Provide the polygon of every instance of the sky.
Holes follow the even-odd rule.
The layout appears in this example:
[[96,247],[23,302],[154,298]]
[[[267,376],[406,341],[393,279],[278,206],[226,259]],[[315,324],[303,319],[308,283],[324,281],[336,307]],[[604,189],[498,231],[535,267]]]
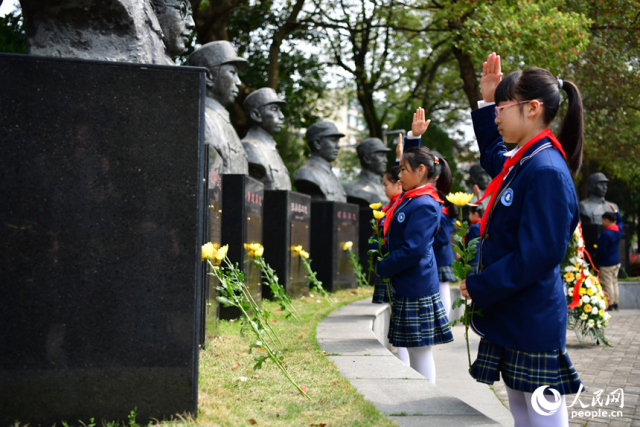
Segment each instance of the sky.
[[19,5],[19,0],[4,0],[1,5],[0,8],[0,16],[4,16],[14,11]]

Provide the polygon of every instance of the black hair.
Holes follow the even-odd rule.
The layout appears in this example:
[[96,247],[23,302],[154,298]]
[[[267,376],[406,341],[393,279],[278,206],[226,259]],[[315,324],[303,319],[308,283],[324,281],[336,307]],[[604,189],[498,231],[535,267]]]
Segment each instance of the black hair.
[[394,165],[385,172],[384,176],[391,182],[395,184],[399,181],[399,174],[400,170],[398,165]]
[[496,88],[495,95],[496,105],[501,102],[513,100],[514,101],[538,100],[542,102],[544,124],[548,127],[556,116],[560,102],[560,86],[567,93],[568,105],[567,112],[561,126],[558,138],[567,156],[569,168],[575,176],[578,172],[582,164],[583,150],[584,129],[583,106],[580,92],[575,84],[569,81],[558,81],[548,70],[533,67],[522,70],[515,71],[507,75]]
[[[409,147],[403,154],[402,159],[409,165],[412,170],[416,170],[420,165],[424,165],[427,170],[427,179],[431,180],[436,172],[435,156],[433,154],[427,147],[419,146],[421,147]],[[446,196],[450,193],[452,182],[452,175],[449,166],[444,158],[439,158],[439,163],[441,166],[441,170],[435,185],[440,192]]]
[[480,204],[476,206],[469,205],[469,212],[472,213],[477,213],[482,217],[484,213],[484,207]]
[[617,218],[614,212],[605,212],[602,216],[603,219],[606,219],[614,223],[616,222]]

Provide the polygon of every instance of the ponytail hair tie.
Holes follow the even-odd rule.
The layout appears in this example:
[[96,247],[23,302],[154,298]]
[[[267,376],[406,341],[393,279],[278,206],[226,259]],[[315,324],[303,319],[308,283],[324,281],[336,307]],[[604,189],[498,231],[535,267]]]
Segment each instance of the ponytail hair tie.
[[435,164],[439,164],[439,158],[435,156],[434,155],[434,160]]
[[557,81],[558,79],[558,88],[561,89],[563,88],[563,80],[558,78]]

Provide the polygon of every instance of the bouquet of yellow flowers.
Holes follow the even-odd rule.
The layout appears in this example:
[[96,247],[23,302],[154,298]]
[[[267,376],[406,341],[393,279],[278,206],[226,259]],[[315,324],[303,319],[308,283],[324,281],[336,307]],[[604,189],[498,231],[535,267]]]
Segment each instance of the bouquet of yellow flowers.
[[594,275],[590,265],[584,258],[587,253],[582,232],[581,225],[579,224],[570,240],[564,260],[561,265],[561,273],[566,293],[568,308],[568,317],[567,328],[574,331],[581,345],[585,337],[591,337],[597,342],[601,341],[609,347],[604,331],[611,316],[606,311],[608,304],[606,296],[599,281],[598,275]]

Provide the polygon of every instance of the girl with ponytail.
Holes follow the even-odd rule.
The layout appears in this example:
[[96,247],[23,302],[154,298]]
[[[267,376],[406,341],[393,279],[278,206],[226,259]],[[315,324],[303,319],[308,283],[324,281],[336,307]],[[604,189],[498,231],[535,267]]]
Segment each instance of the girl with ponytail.
[[[484,100],[472,114],[473,124],[481,155],[481,166],[494,178],[482,198],[491,197],[480,224],[479,271],[461,283],[461,292],[483,315],[473,315],[471,327],[481,336],[477,359],[472,366],[471,374],[477,381],[490,384],[502,377],[506,384],[511,410],[517,426],[569,426],[565,395],[578,392],[582,385],[566,350],[567,303],[560,274],[560,264],[565,256],[567,245],[579,221],[579,210],[572,175],[578,172],[582,159],[583,127],[582,103],[579,90],[573,83],[557,79],[547,70],[535,68],[512,72],[502,80],[500,57],[492,53],[484,64],[481,88]],[[566,96],[568,107],[557,138],[548,128],[558,112],[562,91]],[[545,396],[534,392],[543,385],[550,388],[544,392],[562,396],[557,403],[554,395],[544,407],[554,406],[555,412],[542,409],[531,400]],[[517,143],[515,150],[507,151],[504,142]]]
[[[445,160],[437,158],[427,147],[412,147],[405,150],[401,157],[399,179],[405,191],[386,212],[383,228],[388,256],[377,263],[377,273],[382,277],[391,279],[392,295],[392,318],[388,335],[390,343],[397,347],[406,347],[409,355],[410,366],[435,384],[436,380],[435,366],[431,346],[454,341],[445,311],[440,298],[437,267],[433,250],[433,242],[440,223],[443,201],[438,194],[438,190],[444,195],[449,193],[451,186],[451,172]],[[436,177],[436,164],[442,167]],[[428,123],[421,119],[425,131]],[[436,187],[431,182],[435,177]],[[402,136],[398,143],[402,146]]]

